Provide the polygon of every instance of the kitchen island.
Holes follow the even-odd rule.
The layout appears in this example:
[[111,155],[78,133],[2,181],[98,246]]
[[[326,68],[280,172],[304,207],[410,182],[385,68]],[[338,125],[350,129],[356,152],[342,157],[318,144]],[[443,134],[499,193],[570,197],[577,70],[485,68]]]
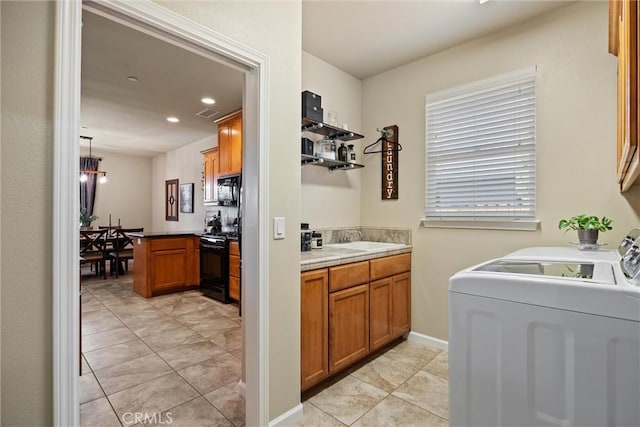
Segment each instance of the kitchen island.
[[157,232],[131,233],[134,245],[134,291],[145,298],[163,294],[199,288],[199,250],[201,232],[195,231],[177,231],[175,232]]

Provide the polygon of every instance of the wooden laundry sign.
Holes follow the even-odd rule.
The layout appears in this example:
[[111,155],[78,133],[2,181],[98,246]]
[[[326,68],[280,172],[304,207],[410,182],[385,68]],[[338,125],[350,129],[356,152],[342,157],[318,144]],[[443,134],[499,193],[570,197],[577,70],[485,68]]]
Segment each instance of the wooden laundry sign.
[[397,200],[399,195],[398,174],[398,154],[401,147],[398,142],[398,125],[387,126],[383,129],[382,144],[382,200]]

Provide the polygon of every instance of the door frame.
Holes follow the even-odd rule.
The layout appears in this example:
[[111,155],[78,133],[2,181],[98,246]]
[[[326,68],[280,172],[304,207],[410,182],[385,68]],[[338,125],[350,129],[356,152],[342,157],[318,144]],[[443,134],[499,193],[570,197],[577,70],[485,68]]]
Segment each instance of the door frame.
[[53,199],[53,409],[55,426],[79,425],[78,369],[80,361],[76,359],[79,352],[79,281],[78,266],[79,238],[68,238],[78,234],[79,188],[79,156],[82,8],[88,10],[244,72],[243,119],[243,184],[243,234],[242,257],[244,362],[246,383],[246,425],[268,425],[268,339],[268,199],[268,92],[269,58],[265,55],[148,0],[134,2],[65,0],[56,2],[55,35]]

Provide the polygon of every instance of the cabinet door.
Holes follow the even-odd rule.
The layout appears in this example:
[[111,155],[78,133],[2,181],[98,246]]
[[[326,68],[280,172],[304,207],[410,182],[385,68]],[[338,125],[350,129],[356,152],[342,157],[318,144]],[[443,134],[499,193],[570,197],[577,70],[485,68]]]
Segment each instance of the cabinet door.
[[640,173],[640,164],[633,158],[638,149],[638,46],[638,9],[636,1],[624,0],[621,6],[621,18],[618,30],[619,41],[618,50],[618,68],[617,155],[618,162],[617,171],[617,176],[621,191],[627,191],[636,181]]
[[224,175],[229,173],[230,169],[230,124],[227,122],[222,122],[218,124],[218,131],[219,165],[219,171],[220,175]]
[[411,277],[410,273],[403,273],[392,278],[391,295],[391,328],[392,338],[396,338],[410,331],[411,327]]
[[393,339],[392,324],[392,278],[387,278],[370,283],[370,347],[371,351],[381,347]]
[[188,281],[187,272],[187,249],[174,249],[172,250],[164,250],[152,251],[151,256],[151,274],[152,292],[160,291],[185,285]]
[[204,157],[204,192],[203,196],[205,202],[216,201],[217,199],[217,177],[219,174],[219,156],[218,147],[216,147],[203,153]]
[[327,377],[329,373],[328,364],[328,277],[327,269],[302,273],[301,278],[301,389],[306,389]]
[[331,374],[346,367],[369,353],[369,285],[365,284],[340,291],[331,293],[329,297],[329,333],[330,341],[329,370]]
[[229,297],[234,300],[239,301],[240,297],[240,282],[238,277],[229,276]]
[[233,120],[229,132],[229,138],[230,148],[229,153],[230,157],[229,162],[229,173],[240,173],[242,169],[242,120],[241,116],[239,116]]

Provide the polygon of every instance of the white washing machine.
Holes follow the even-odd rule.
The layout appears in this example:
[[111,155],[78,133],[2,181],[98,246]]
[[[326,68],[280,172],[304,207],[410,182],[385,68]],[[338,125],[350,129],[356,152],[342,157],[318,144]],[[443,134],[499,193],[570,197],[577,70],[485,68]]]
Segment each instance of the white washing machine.
[[457,426],[640,426],[640,229],[635,229],[623,240],[618,250],[581,251],[576,248],[548,247],[528,248],[462,271],[449,278],[449,305],[450,423]]

